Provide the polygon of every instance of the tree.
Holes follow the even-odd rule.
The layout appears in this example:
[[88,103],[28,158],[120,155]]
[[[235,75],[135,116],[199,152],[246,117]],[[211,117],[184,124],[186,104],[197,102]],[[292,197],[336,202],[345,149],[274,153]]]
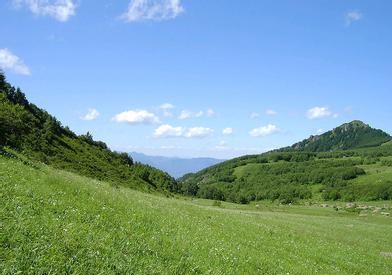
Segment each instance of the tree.
[[49,117],[48,117],[43,126],[43,136],[47,142],[52,142],[58,131],[56,130],[58,129],[57,126],[58,126],[55,121],[55,120]]

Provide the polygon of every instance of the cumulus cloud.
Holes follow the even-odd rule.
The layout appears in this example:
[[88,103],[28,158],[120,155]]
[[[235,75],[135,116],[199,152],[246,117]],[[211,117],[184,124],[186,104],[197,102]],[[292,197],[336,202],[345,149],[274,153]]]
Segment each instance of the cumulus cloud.
[[202,138],[210,135],[214,132],[213,129],[204,127],[196,127],[186,128],[178,126],[178,127],[173,126],[168,124],[160,125],[160,126],[154,130],[154,137],[159,138],[179,137],[190,138]]
[[222,134],[225,135],[229,135],[233,134],[234,131],[233,128],[227,127],[229,128],[225,128],[222,130]]
[[5,47],[4,49],[0,49],[0,68],[4,69],[5,70],[9,70],[17,74],[28,75],[32,74],[28,66],[24,64],[24,62],[17,56],[7,49]]
[[176,107],[173,104],[169,103],[165,103],[159,106],[161,107],[159,107],[162,111],[164,116],[166,117],[170,117],[173,116],[172,112],[170,111]]
[[182,120],[190,118],[196,118],[201,117],[205,114],[204,113],[203,111],[196,112],[192,112],[187,110],[182,110],[178,118]]
[[181,119],[186,119],[191,117],[192,115],[192,113],[190,111],[184,110],[182,111],[181,112],[178,118]]
[[317,119],[333,116],[337,116],[337,114],[333,114],[333,113],[329,108],[324,106],[325,107],[314,107],[308,110],[307,113],[307,117],[312,120]]
[[96,109],[90,108],[92,109],[89,109],[87,113],[83,116],[80,118],[87,121],[91,121],[97,119],[100,114],[99,113]]
[[173,104],[169,103],[162,103],[164,104],[160,105],[160,109],[164,110],[168,110],[176,108],[175,107]]
[[118,122],[126,123],[131,124],[151,124],[160,123],[160,119],[154,114],[145,110],[130,110],[118,114],[114,116],[112,120]]
[[154,137],[160,138],[171,137],[179,137],[183,136],[184,130],[182,127],[175,127],[168,124],[165,124],[160,126],[154,130]]
[[128,6],[128,10],[121,16],[121,19],[127,22],[131,22],[146,21],[150,20],[155,21],[160,21],[167,20],[175,18],[185,11],[181,3],[181,0],[131,0]]
[[262,137],[274,134],[280,132],[280,129],[275,125],[270,124],[265,126],[253,129],[248,133],[253,137]]
[[266,111],[266,114],[270,116],[273,116],[279,114],[274,110],[270,109]]
[[193,112],[188,110],[182,110],[179,116],[178,115],[178,119],[185,120],[183,119],[195,118],[199,118],[204,116],[207,117],[211,117],[215,115],[215,111],[212,109],[208,109],[208,110],[204,112],[204,111]]
[[204,127],[195,127],[187,129],[184,135],[185,137],[190,138],[200,138],[205,137],[211,135],[214,131],[213,129]]
[[346,26],[350,26],[353,23],[362,19],[363,18],[363,14],[361,12],[357,11],[348,11],[345,16]]
[[76,14],[76,6],[73,0],[14,0],[14,4],[18,7],[24,6],[28,8],[33,14],[41,16],[49,16],[61,22],[67,21],[68,19]]

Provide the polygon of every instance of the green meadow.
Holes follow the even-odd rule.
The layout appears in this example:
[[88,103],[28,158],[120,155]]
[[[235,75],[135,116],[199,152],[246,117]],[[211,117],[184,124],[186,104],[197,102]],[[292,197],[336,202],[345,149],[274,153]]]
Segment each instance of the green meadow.
[[0,157],[0,269],[2,274],[307,274],[392,274],[392,219],[384,213],[391,212],[391,202],[368,202],[367,206],[375,206],[376,210],[359,210],[344,207],[344,202],[330,202],[329,207],[320,207],[329,202],[304,201],[294,205],[282,205],[266,202],[243,205],[152,193],[145,193],[76,175],[72,173],[54,169],[44,165]]

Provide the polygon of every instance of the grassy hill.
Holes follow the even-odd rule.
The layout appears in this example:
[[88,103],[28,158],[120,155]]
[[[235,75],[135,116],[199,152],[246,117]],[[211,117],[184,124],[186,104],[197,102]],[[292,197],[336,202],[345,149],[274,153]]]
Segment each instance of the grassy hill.
[[45,163],[55,167],[97,179],[109,181],[116,185],[121,185],[144,190],[155,190],[173,192],[177,191],[176,181],[166,173],[147,165],[137,164],[125,153],[112,152],[103,141],[94,141],[90,133],[78,136],[67,127],[63,127],[57,119],[28,101],[19,88],[15,88],[6,81],[0,70],[0,152],[11,154],[16,150],[16,155],[22,155],[29,159]]
[[185,194],[206,198],[242,203],[267,199],[272,200],[277,200],[283,203],[291,203],[297,200],[321,197],[326,200],[341,200],[346,201],[392,199],[392,144],[389,135],[380,130],[373,129],[361,122],[355,121],[339,127],[318,137],[313,137],[291,147],[259,155],[239,157],[205,169],[197,173],[184,176],[181,180],[181,190]]
[[392,140],[391,136],[383,131],[378,129],[374,129],[361,121],[353,121],[350,123],[346,123],[336,128],[321,135],[313,136],[301,142],[295,144],[287,150],[291,149],[297,151],[324,152],[330,151],[345,150],[378,146],[391,140]]
[[172,198],[141,192],[80,176],[41,164],[25,162],[0,156],[0,274],[317,274],[389,274],[392,269],[392,235],[388,234],[392,225],[391,218],[382,216],[381,211],[390,212],[391,204],[387,202],[372,203],[376,210],[362,210],[360,214],[338,203],[336,207],[322,208],[318,205],[304,207],[273,204],[247,205],[214,202],[209,200]]

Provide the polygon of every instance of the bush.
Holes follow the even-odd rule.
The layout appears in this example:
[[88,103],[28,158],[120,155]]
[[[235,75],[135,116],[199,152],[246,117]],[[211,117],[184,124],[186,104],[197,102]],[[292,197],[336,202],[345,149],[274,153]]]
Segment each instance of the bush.
[[221,207],[222,206],[222,202],[220,201],[215,200],[212,205],[212,206]]

